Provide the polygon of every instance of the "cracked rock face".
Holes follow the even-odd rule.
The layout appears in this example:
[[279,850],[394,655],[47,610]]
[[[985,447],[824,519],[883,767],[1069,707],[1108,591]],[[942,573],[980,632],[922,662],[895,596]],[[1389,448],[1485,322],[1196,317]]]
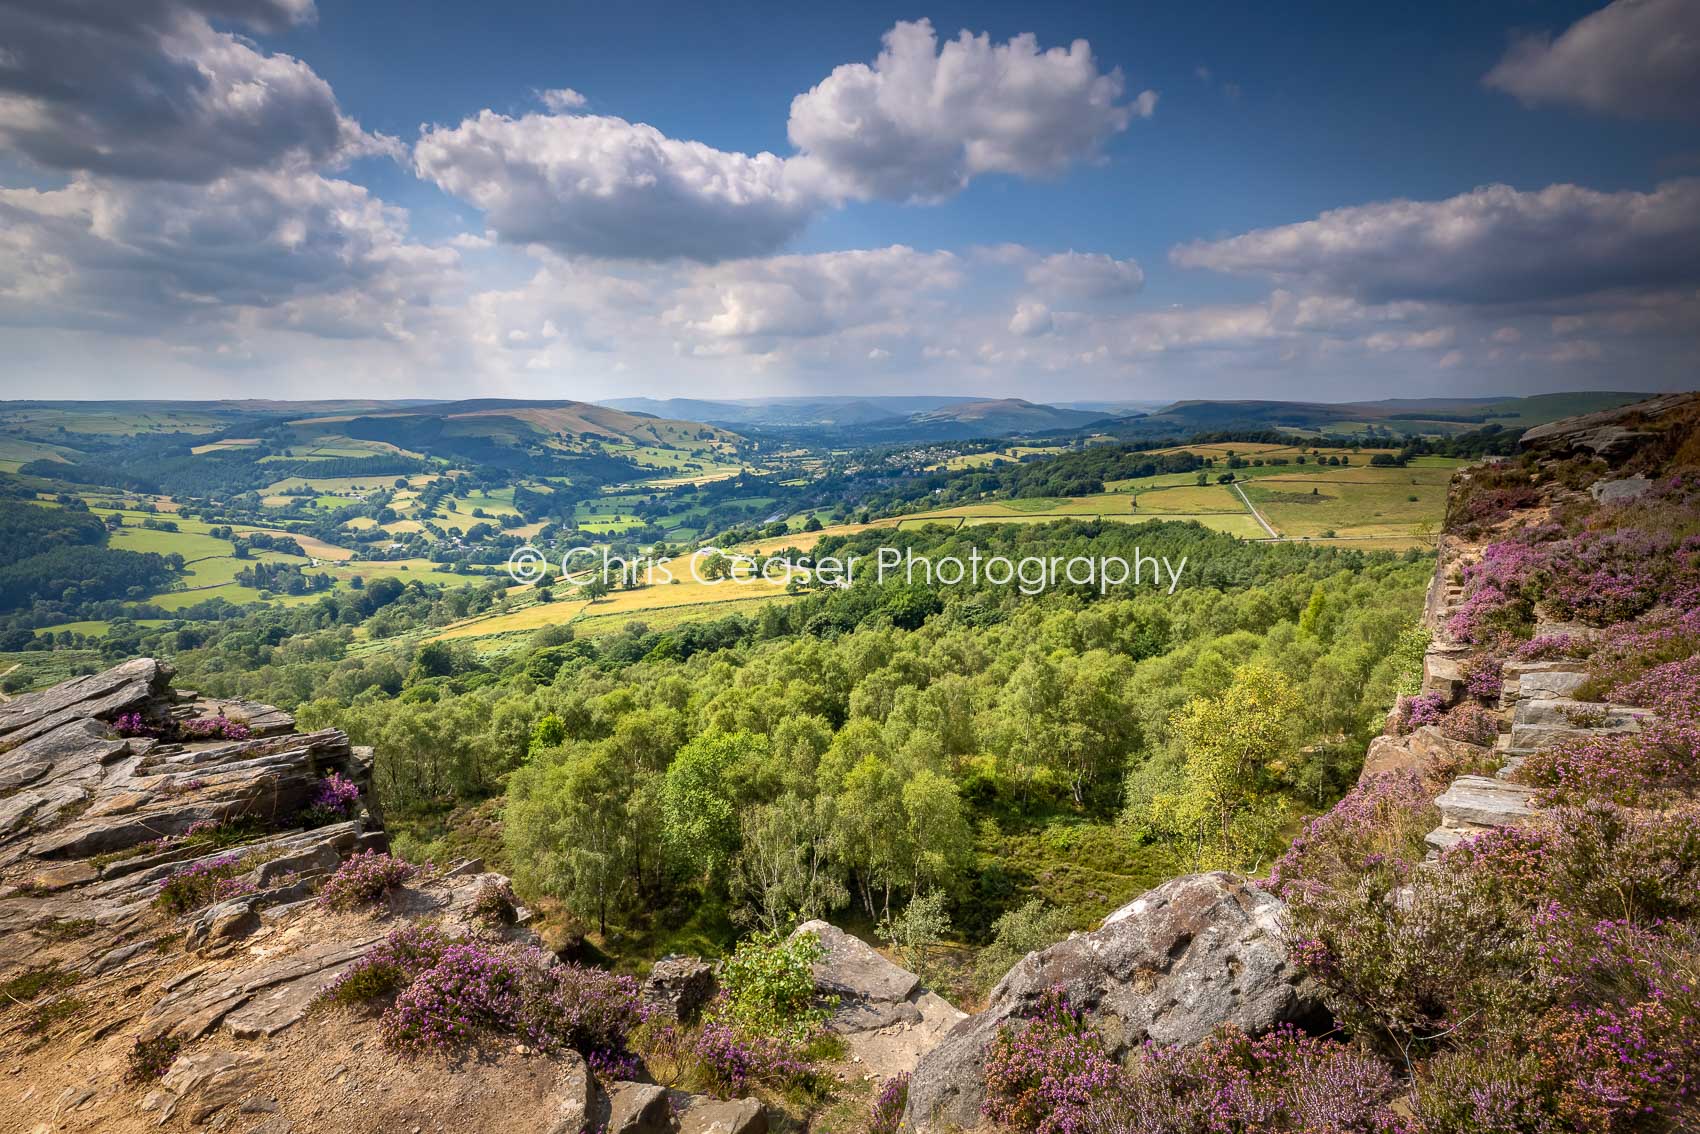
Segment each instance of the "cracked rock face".
[[1317,991],[1288,957],[1279,924],[1284,904],[1234,875],[1214,872],[1180,877],[1153,889],[1109,916],[1101,928],[1028,955],[995,987],[985,1010],[958,1023],[939,1045],[923,1056],[911,1079],[906,1122],[917,1131],[939,1131],[976,1125],[982,1103],[985,1050],[1002,1026],[1019,1027],[1048,989],[1062,987],[1115,1056],[1122,1058],[1146,1040],[1167,1044],[1196,1044],[1226,1023],[1256,1035],[1285,1022],[1306,1022],[1326,1017]]

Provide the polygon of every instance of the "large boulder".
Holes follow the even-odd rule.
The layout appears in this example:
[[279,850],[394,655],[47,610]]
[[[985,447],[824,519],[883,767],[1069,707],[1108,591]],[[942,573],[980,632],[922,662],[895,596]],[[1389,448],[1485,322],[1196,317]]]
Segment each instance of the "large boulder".
[[1030,1016],[1047,989],[1062,988],[1118,1058],[1148,1040],[1166,1044],[1196,1044],[1226,1023],[1254,1035],[1286,1022],[1306,1023],[1326,1018],[1318,991],[1290,959],[1279,928],[1284,904],[1234,874],[1214,872],[1180,877],[1150,891],[1108,916],[1101,928],[1028,955],[995,986],[985,1010],[962,1021],[920,1061],[910,1081],[906,1122],[920,1132],[975,1126],[982,1106],[986,1048],[1001,1028]]
[[868,1030],[916,1020],[920,1017],[911,999],[921,984],[918,976],[888,960],[867,943],[824,921],[814,920],[799,925],[793,935],[812,934],[818,938],[825,953],[813,966],[816,987],[823,993],[838,1000],[829,1026],[840,1034]]

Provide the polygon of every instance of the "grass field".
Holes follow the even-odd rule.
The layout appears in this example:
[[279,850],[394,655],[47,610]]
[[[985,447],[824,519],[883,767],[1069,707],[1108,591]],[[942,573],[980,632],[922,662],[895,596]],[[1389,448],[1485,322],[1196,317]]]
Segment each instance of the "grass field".
[[657,612],[693,612],[674,621],[689,621],[697,615],[713,616],[729,604],[756,603],[788,598],[782,587],[758,581],[744,584],[730,582],[710,583],[684,577],[689,568],[675,564],[674,571],[681,581],[617,591],[594,603],[575,598],[564,587],[556,590],[563,597],[552,603],[534,603],[509,612],[466,620],[446,628],[435,637],[446,640],[487,637],[524,631],[564,623],[596,623],[611,633],[632,619],[647,621]]

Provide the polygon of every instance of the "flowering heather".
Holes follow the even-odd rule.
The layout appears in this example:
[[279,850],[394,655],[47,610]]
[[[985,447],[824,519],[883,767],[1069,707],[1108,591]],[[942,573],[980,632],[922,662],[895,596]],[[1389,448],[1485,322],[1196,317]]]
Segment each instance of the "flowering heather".
[[231,900],[258,892],[258,888],[253,880],[241,876],[217,879],[213,885],[211,901],[215,903]]
[[628,1076],[638,1068],[628,1048],[629,1033],[646,1018],[636,981],[630,977],[557,962],[542,950],[451,939],[433,927],[414,925],[399,928],[320,993],[325,1001],[345,1006],[390,999],[379,1024],[386,1045],[408,1054],[453,1054],[486,1034],[514,1035],[545,1052],[575,1047],[597,1068]]
[[1359,877],[1367,867],[1397,861],[1406,869],[1423,856],[1422,836],[1438,823],[1439,816],[1418,774],[1408,770],[1379,774],[1357,785],[1329,811],[1309,820],[1271,870],[1269,889],[1285,900],[1292,901],[1300,889],[1325,889]]
[[486,880],[480,887],[472,902],[471,912],[473,919],[490,928],[513,924],[518,916],[518,901],[510,885],[504,881]]
[[755,1084],[784,1087],[798,1083],[808,1075],[810,1067],[798,1046],[781,1037],[753,1035],[719,1019],[708,1019],[690,1042],[690,1053],[703,1086],[712,1094],[724,1098],[743,1097]]
[[1499,719],[1494,713],[1474,703],[1463,703],[1447,711],[1438,724],[1442,735],[1453,740],[1484,747],[1491,747],[1499,735]]
[[1570,634],[1550,634],[1536,636],[1518,645],[1513,652],[1515,658],[1525,661],[1539,661],[1586,657],[1592,648],[1588,640]]
[[1566,1070],[1557,1108],[1568,1117],[1592,1120],[1587,1127],[1607,1128],[1606,1120],[1685,1114],[1700,1090],[1700,936],[1688,927],[1632,923],[1623,919],[1591,921],[1553,902],[1536,914],[1535,925],[1544,977],[1560,1004],[1557,1014],[1544,1022],[1542,1045],[1554,1050],[1554,1063]]
[[1419,728],[1440,723],[1446,710],[1446,698],[1438,692],[1400,698],[1390,721],[1390,727],[1395,735],[1405,735]]
[[181,914],[200,908],[216,900],[220,883],[226,882],[249,869],[237,854],[229,854],[195,862],[173,872],[161,882],[159,892],[154,900],[157,907],[169,913]]
[[309,828],[322,826],[348,818],[356,806],[361,794],[357,785],[339,772],[334,772],[318,781],[310,794],[307,806],[299,813],[297,820],[301,825]]
[[345,860],[324,884],[319,896],[319,904],[334,910],[349,910],[376,903],[401,886],[417,872],[415,867],[386,853],[368,849]]
[[433,927],[419,924],[410,924],[396,929],[323,990],[321,996],[330,1002],[351,1005],[393,996],[409,985],[416,977],[436,964],[452,940]]
[[1517,772],[1517,779],[1538,788],[1537,801],[1544,806],[1579,803],[1596,798],[1628,805],[1656,806],[1675,802],[1700,789],[1700,720],[1690,716],[1680,719],[1654,719],[1635,732],[1610,733],[1564,741],[1530,755]]
[[908,1073],[900,1073],[884,1081],[870,1108],[866,1134],[898,1134],[907,1102],[910,1077]]
[[1024,1134],[1234,1134],[1271,1131],[1302,1131],[1320,1134],[1392,1134],[1405,1128],[1389,1106],[1400,1091],[1385,1065],[1344,1045],[1283,1028],[1254,1040],[1228,1028],[1193,1048],[1146,1043],[1124,1070],[1104,1054],[1101,1044],[1057,990],[1040,1001],[1040,1014],[1021,1031],[1003,1030],[988,1050],[986,1116]]
[[514,956],[474,944],[452,944],[444,948],[433,966],[420,973],[399,995],[381,1019],[381,1033],[387,1046],[406,1053],[451,1052],[471,1043],[483,1031],[514,1031],[520,1019],[522,987],[529,975]]
[[158,737],[164,731],[151,723],[139,713],[132,712],[120,715],[114,722],[115,731],[122,737]]
[[316,784],[309,801],[310,806],[329,813],[346,816],[357,802],[361,794],[358,786],[339,772],[334,771]]
[[186,740],[200,740],[215,739],[244,740],[250,738],[252,732],[246,725],[232,721],[223,716],[192,719],[178,723],[177,734]]
[[1466,690],[1469,695],[1486,700],[1497,700],[1502,690],[1501,659],[1488,654],[1478,654],[1467,661],[1463,669]]
[[1027,1134],[1072,1134],[1082,1126],[1086,1110],[1095,1100],[1118,1093],[1121,1071],[1060,988],[1043,993],[1031,1018],[1021,1025],[1005,1024],[986,1050],[984,1115],[995,1123]]

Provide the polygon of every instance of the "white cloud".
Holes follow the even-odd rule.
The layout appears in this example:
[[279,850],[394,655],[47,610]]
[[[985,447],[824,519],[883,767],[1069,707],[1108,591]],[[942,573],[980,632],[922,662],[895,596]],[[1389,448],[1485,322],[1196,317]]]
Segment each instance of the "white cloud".
[[539,98],[548,110],[558,114],[565,114],[581,109],[587,105],[588,100],[585,95],[569,87],[539,91]]
[[1024,337],[1030,337],[1049,333],[1055,328],[1051,310],[1043,302],[1025,301],[1018,304],[1008,326],[1010,333]]
[[390,140],[369,136],[341,112],[330,86],[298,58],[260,51],[251,41],[212,27],[213,19],[263,31],[278,30],[314,17],[312,0],[125,0],[121,3],[0,5],[0,42],[7,45],[6,59],[0,63],[0,144],[45,167],[127,177],[206,182],[236,170],[339,163],[355,155],[394,149]]
[[941,46],[927,21],[895,25],[874,65],[846,64],[792,103],[788,132],[798,154],[742,154],[670,137],[650,125],[582,112],[586,97],[567,88],[538,92],[549,113],[514,118],[487,110],[454,126],[427,126],[413,150],[416,173],[483,210],[503,242],[544,244],[560,253],[635,260],[687,259],[710,262],[774,252],[800,231],[815,214],[852,197],[934,201],[954,193],[980,174],[1050,175],[1097,155],[1107,138],[1155,110],[1156,94],[1148,90],[1125,103],[1120,71],[1101,72],[1085,41],[1044,51],[1030,34],[999,44],[965,33]]
[[613,258],[718,260],[774,251],[804,226],[816,203],[790,183],[784,161],[768,152],[752,156],[668,138],[655,128],[608,116],[532,114],[513,119],[487,110],[455,127],[427,127],[413,151],[417,174],[482,209],[503,242],[543,244],[559,252]]
[[6,296],[7,322],[84,328],[171,339],[184,328],[229,330],[248,320],[320,335],[389,337],[451,277],[458,257],[452,249],[427,247],[408,241],[405,213],[382,203],[361,186],[308,173],[237,173],[202,186],[163,182],[113,182],[80,175],[61,190],[0,189],[0,296]]
[[1651,192],[1601,192],[1573,185],[1557,185],[1531,193],[1496,184],[1438,202],[1398,201],[1332,210],[1308,221],[1175,248],[1170,258],[1180,266],[1264,276],[1329,294],[1349,295],[1372,302],[1406,298],[1482,304],[1547,300],[1621,289],[1654,288],[1700,282],[1700,179],[1669,181]]
[[1055,300],[1085,301],[1129,297],[1137,294],[1143,287],[1144,275],[1139,265],[1131,260],[1119,260],[1101,253],[1082,253],[1070,251],[1047,256],[1027,269],[1026,281],[1040,293]]
[[817,86],[792,101],[787,135],[800,152],[799,165],[823,193],[837,196],[905,200],[935,200],[955,194],[978,174],[1003,173],[1029,176],[1057,174],[1074,162],[1091,158],[1136,116],[1149,117],[1156,104],[1155,92],[1143,92],[1131,103],[1122,101],[1125,82],[1119,69],[1102,72],[1086,41],[1042,51],[1033,34],[1018,35],[1002,45],[965,31],[941,46],[930,21],[900,22],[884,35],[882,51],[872,64],[842,64]]
[[1691,0],[1618,0],[1580,20],[1554,39],[1547,33],[1518,38],[1509,52],[1483,80],[1487,85],[1506,91],[1529,105],[1573,105],[1596,113],[1635,118],[1660,117],[1700,120],[1700,5]]

